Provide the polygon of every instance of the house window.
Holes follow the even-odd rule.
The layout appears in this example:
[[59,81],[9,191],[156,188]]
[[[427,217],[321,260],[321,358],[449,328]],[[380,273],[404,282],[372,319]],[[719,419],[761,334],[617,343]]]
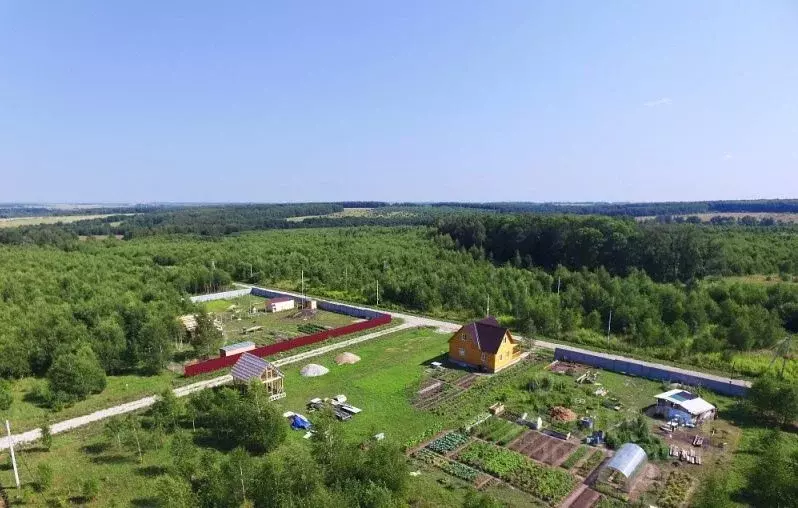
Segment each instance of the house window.
[[461,357],[465,357],[465,349],[461,348],[459,350],[459,354]]

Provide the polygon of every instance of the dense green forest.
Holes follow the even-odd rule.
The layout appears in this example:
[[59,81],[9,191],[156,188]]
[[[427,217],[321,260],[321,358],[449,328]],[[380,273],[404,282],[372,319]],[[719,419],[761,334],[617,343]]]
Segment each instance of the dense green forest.
[[[427,313],[464,319],[484,314],[489,296],[491,311],[527,335],[555,338],[721,368],[729,367],[732,353],[771,347],[789,331],[798,331],[798,285],[792,283],[754,284],[724,281],[693,281],[689,284],[657,282],[636,266],[627,267],[625,276],[616,276],[604,268],[571,270],[561,265],[551,270],[493,259],[481,248],[460,246],[448,235],[429,228],[406,227],[398,228],[335,228],[261,232],[205,239],[186,236],[153,236],[128,241],[112,240],[74,242],[66,249],[32,246],[0,246],[0,361],[1,376],[45,375],[57,357],[74,353],[87,342],[108,374],[131,371],[156,372],[168,361],[178,332],[175,316],[189,309],[183,295],[218,290],[237,280],[296,289],[303,270],[307,289],[312,293],[374,304],[379,281],[381,304]],[[613,342],[606,344],[600,334],[605,334],[611,310]]]
[[473,215],[447,218],[439,223],[438,231],[450,236],[458,247],[481,250],[496,263],[509,262],[518,267],[541,267],[550,271],[561,265],[572,270],[605,268],[614,275],[628,275],[634,270],[643,270],[656,281],[689,281],[711,275],[733,275],[757,273],[798,273],[798,234],[791,228],[766,230],[738,227],[719,228],[686,224],[670,225],[640,224],[632,220],[603,217],[520,215]]

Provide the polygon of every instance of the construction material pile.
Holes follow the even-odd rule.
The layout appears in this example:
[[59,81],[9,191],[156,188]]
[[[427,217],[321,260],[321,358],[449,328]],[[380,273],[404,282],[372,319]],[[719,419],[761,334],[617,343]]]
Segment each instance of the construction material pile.
[[335,362],[339,365],[350,364],[354,364],[360,361],[361,359],[360,357],[350,352],[345,352],[340,354],[335,357]]
[[569,422],[574,421],[578,418],[575,412],[567,408],[559,406],[555,406],[551,408],[549,413],[553,421],[562,422]]
[[321,365],[315,364],[309,364],[300,369],[300,374],[304,377],[313,377],[322,376],[328,373],[329,369]]

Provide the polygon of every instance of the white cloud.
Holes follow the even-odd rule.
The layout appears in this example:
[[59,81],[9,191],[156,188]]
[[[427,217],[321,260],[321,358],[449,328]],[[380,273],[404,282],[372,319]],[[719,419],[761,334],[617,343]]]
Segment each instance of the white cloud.
[[669,105],[672,103],[672,99],[668,97],[664,97],[645,102],[644,105],[646,107],[653,107],[660,106]]
[[733,159],[733,155],[730,153],[725,153],[722,158],[724,160],[731,160]]

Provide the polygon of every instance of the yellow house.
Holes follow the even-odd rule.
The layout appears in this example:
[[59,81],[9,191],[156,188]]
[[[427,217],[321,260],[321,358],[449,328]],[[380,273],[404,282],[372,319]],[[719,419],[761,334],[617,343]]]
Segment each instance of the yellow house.
[[508,329],[500,326],[496,319],[492,317],[487,318],[464,325],[449,339],[449,360],[454,363],[489,372],[497,372],[514,363],[520,359],[520,352],[515,351],[518,341],[514,339]]

